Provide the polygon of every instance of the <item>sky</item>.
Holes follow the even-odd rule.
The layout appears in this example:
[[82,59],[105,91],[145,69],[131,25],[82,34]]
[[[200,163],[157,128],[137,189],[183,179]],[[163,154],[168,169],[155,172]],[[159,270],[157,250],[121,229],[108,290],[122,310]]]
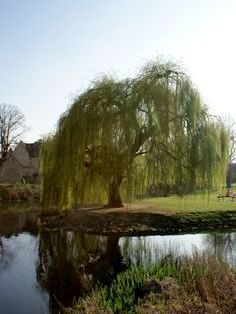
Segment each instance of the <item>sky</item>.
[[236,74],[236,0],[93,0],[0,0],[0,103],[15,104],[25,116],[28,130],[24,137],[25,141],[32,142],[53,131],[60,116],[72,102],[74,97],[83,91],[95,77],[103,73],[113,74],[120,78],[134,75],[143,64],[160,56],[181,64],[200,92],[211,113],[236,119],[235,90]]

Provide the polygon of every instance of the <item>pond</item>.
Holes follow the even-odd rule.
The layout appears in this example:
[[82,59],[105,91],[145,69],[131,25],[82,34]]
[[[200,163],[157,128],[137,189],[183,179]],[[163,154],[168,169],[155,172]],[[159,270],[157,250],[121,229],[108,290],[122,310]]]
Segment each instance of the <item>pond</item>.
[[30,211],[25,212],[21,210],[17,213],[13,211],[5,211],[0,214],[0,314],[36,313],[58,313],[60,305],[71,306],[74,299],[89,292],[91,288],[91,283],[109,284],[116,274],[126,269],[132,264],[140,265],[152,263],[170,254],[177,256],[184,254],[190,255],[194,249],[215,253],[226,257],[232,265],[236,265],[236,232],[208,233],[167,236],[125,237],[91,235],[78,232],[68,232],[61,230],[50,231],[37,228],[37,214]]

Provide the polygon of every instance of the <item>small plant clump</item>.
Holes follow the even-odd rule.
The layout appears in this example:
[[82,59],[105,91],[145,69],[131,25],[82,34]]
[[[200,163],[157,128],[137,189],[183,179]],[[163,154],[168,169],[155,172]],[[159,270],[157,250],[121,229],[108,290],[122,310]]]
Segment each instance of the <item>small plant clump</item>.
[[71,313],[102,313],[106,314],[113,313],[135,313],[144,314],[158,313],[162,314],[204,313],[236,313],[236,273],[234,269],[231,269],[228,263],[216,257],[195,252],[192,258],[187,257],[177,258],[172,257],[165,261],[148,267],[132,267],[127,271],[118,275],[110,287],[97,288],[93,294],[85,299],[79,301]]

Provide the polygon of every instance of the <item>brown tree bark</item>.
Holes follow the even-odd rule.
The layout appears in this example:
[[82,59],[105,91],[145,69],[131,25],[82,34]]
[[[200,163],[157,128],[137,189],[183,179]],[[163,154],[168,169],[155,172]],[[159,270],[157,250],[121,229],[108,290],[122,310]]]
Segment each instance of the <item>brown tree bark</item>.
[[120,191],[120,186],[122,182],[122,176],[120,175],[115,175],[113,178],[113,179],[109,186],[108,203],[106,207],[110,208],[123,207],[122,198],[121,200]]

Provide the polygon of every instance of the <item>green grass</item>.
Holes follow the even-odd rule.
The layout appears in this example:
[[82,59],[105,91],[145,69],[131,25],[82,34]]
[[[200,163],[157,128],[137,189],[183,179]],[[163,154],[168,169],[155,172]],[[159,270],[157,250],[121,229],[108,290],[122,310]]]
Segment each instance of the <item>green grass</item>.
[[194,194],[181,197],[174,195],[166,197],[159,197],[147,198],[140,200],[138,200],[134,203],[147,206],[150,206],[153,212],[176,213],[187,212],[191,212],[202,211],[200,212],[209,211],[217,211],[236,210],[236,198],[233,202],[230,197],[223,200],[218,200],[217,197],[218,193],[213,193],[209,194]]

